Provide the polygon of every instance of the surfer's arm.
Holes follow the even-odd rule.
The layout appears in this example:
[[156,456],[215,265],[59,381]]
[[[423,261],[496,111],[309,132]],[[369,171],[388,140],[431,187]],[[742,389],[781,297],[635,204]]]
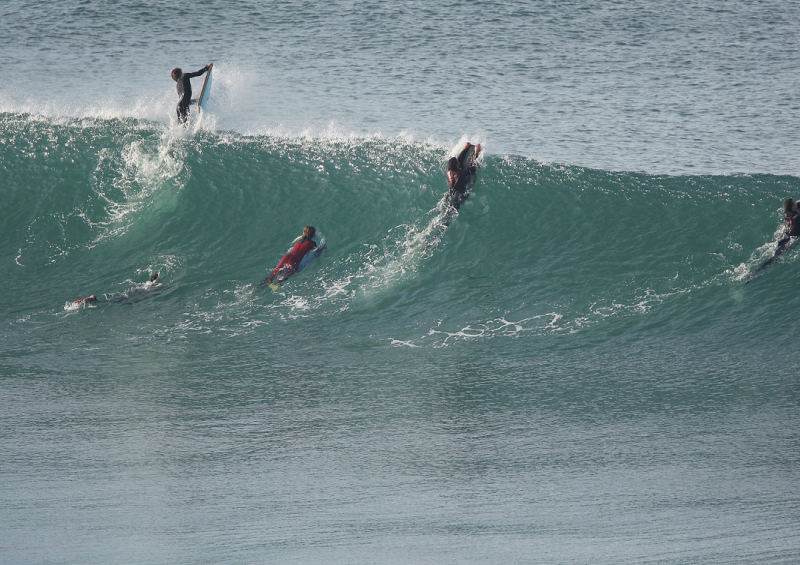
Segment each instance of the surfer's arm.
[[452,191],[456,184],[458,180],[458,176],[459,172],[455,171],[448,170],[446,175],[449,188]]
[[211,65],[207,65],[207,66],[194,73],[188,73],[184,74],[189,78],[194,78],[202,75],[209,70],[210,66]]

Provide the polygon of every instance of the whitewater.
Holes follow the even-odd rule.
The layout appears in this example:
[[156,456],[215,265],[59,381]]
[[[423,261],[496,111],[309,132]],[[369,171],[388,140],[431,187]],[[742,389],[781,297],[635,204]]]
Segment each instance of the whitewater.
[[[139,2],[70,1],[54,4],[14,0],[0,8],[4,71],[0,78],[0,268],[5,299],[0,308],[0,560],[4,563],[794,563],[800,553],[798,487],[800,410],[796,356],[798,252],[793,249],[745,286],[749,273],[772,253],[783,230],[782,201],[799,195],[798,3],[737,1],[718,6],[702,2],[457,2],[440,5],[409,2],[208,2],[183,10],[158,0]],[[194,71],[215,62],[210,108],[184,128],[176,122],[172,66]],[[445,221],[445,163],[468,141],[483,144],[475,190],[451,221]],[[307,224],[326,237],[327,251],[275,291],[257,288]],[[102,303],[75,303],[94,293]]]

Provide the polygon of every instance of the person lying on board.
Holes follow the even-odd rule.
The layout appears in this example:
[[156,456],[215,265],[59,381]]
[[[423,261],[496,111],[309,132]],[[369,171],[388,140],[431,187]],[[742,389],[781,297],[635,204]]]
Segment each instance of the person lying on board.
[[[74,304],[83,305],[93,304],[99,302],[118,302],[130,298],[126,295],[109,300],[100,300],[93,294],[85,298],[73,301]],[[158,277],[158,273],[153,273],[150,278],[150,283],[155,283]],[[160,284],[156,286],[161,286]]]
[[458,157],[453,157],[449,160],[446,172],[447,180],[449,187],[449,194],[454,206],[457,207],[461,204],[462,197],[465,198],[465,194],[469,178],[476,173],[476,166],[474,162],[478,155],[481,148],[480,144],[476,144],[472,162],[462,167],[462,161],[471,144],[467,141]]
[[745,282],[745,284],[749,283],[755,276],[755,275],[774,263],[786,250],[793,238],[800,237],[800,212],[797,204],[792,198],[788,198],[784,203],[784,215],[785,229],[784,233],[778,241],[776,249],[772,257],[760,264],[750,275]]
[[788,198],[784,203],[784,218],[786,229],[786,234],[790,237],[796,237],[800,236],[800,214],[797,203],[792,198]]
[[783,236],[778,242],[778,247],[776,251],[776,255],[782,253],[791,238],[800,236],[800,213],[797,204],[792,198],[788,198],[784,203],[784,213],[785,231]]
[[181,123],[186,123],[189,112],[189,105],[198,103],[196,99],[192,99],[192,89],[190,79],[200,76],[212,68],[213,63],[209,63],[208,65],[196,72],[192,73],[183,73],[181,68],[177,67],[172,70],[171,75],[173,79],[177,83],[176,87],[180,99],[176,109],[178,118]]
[[306,226],[303,231],[302,237],[295,243],[291,251],[285,255],[283,257],[266,281],[271,282],[280,271],[286,279],[296,271],[298,266],[305,255],[317,247],[316,242],[312,239],[316,233],[314,226]]

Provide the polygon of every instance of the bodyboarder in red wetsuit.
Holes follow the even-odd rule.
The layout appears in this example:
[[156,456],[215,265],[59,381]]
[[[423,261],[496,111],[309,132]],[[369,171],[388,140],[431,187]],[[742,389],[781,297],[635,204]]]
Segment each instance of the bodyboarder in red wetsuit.
[[312,226],[308,226],[304,228],[302,238],[294,246],[291,251],[284,256],[267,280],[271,282],[277,274],[283,270],[284,273],[287,277],[295,272],[299,264],[305,255],[317,247],[317,243],[312,240],[317,230]]

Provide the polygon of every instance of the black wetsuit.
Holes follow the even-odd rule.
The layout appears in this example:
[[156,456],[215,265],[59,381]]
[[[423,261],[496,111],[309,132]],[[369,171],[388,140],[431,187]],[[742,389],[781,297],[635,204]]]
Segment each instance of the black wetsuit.
[[757,273],[759,273],[771,265],[783,254],[793,237],[800,237],[800,211],[793,210],[788,212],[783,212],[783,220],[786,224],[786,230],[778,241],[778,245],[771,257],[759,265],[757,269],[751,273],[745,282],[745,284],[749,283]]
[[461,152],[458,158],[459,163],[462,167],[456,172],[457,178],[456,183],[452,183],[448,174],[448,182],[449,186],[448,201],[454,208],[458,209],[463,202],[467,199],[469,195],[467,191],[470,181],[477,172],[477,167],[472,163],[468,168],[463,161],[466,153],[470,147],[468,147]]
[[786,237],[800,237],[800,209],[795,211],[790,211],[784,212],[784,217],[786,229]]
[[800,211],[784,211],[785,231],[778,241],[776,249],[772,257],[760,264],[758,268],[754,270],[745,282],[745,284],[749,283],[755,275],[774,263],[780,257],[787,248],[793,237],[800,237]]
[[182,73],[177,80],[177,91],[180,97],[180,100],[177,106],[177,112],[178,118],[181,123],[185,123],[188,117],[189,109],[189,105],[197,103],[197,99],[192,99],[192,89],[190,79],[200,76],[209,70],[209,65],[194,73]]
[[778,247],[776,251],[776,255],[780,254],[789,242],[792,237],[800,237],[800,211],[785,211],[784,214],[785,228],[785,232],[781,239],[778,242]]

